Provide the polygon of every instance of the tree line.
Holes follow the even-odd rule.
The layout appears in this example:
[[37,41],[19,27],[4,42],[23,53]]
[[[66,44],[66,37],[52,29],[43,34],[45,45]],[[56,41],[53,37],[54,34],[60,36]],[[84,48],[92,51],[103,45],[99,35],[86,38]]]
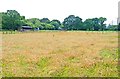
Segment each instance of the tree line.
[[48,18],[41,18],[43,19],[35,18],[25,19],[25,16],[21,16],[20,13],[19,13],[15,10],[7,10],[7,12],[1,12],[0,15],[2,18],[1,20],[0,18],[2,24],[0,24],[0,29],[7,30],[17,30],[22,26],[31,26],[33,29],[38,28],[41,30],[77,30],[92,31],[103,31],[108,30],[115,31],[119,30],[119,26],[117,25],[110,25],[109,23],[108,27],[105,23],[105,21],[106,21],[108,20],[104,17],[94,18],[89,18],[84,21],[83,22],[82,18],[79,17],[74,15],[69,15],[69,16],[65,18],[63,22],[58,21],[60,20],[54,19],[50,21]]

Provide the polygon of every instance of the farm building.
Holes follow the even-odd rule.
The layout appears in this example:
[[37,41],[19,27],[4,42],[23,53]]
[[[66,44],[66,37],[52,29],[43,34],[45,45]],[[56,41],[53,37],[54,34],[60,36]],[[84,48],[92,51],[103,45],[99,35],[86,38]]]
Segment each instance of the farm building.
[[34,29],[30,26],[21,26],[20,31],[32,31]]

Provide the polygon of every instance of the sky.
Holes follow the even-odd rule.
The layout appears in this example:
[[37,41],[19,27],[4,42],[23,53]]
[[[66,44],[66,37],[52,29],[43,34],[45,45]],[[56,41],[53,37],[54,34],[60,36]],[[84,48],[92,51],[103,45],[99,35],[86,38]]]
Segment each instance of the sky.
[[83,21],[88,18],[102,17],[106,17],[107,19],[106,23],[109,24],[116,24],[118,15],[118,4],[119,0],[0,0],[0,12],[6,12],[8,10],[17,10],[20,14],[24,16],[28,19],[29,18],[41,18],[39,19],[45,18],[49,18],[50,20],[57,19],[61,21],[61,23],[64,19],[65,18],[69,16],[69,15],[73,15],[78,16],[83,19]]

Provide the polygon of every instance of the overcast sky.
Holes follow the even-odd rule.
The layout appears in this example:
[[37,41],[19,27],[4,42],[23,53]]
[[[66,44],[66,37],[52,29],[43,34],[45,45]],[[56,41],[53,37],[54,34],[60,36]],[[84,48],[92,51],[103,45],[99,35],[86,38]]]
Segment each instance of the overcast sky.
[[69,15],[75,15],[80,17],[84,20],[88,18],[100,17],[103,16],[101,17],[105,17],[109,20],[105,23],[109,24],[107,23],[112,23],[112,19],[114,24],[115,23],[118,16],[118,4],[119,0],[0,0],[0,12],[4,12],[8,10],[17,10],[20,14],[25,16],[27,18],[41,18],[39,19],[46,17],[50,19],[50,20],[55,19],[57,19],[61,21],[62,22],[66,16],[67,17]]

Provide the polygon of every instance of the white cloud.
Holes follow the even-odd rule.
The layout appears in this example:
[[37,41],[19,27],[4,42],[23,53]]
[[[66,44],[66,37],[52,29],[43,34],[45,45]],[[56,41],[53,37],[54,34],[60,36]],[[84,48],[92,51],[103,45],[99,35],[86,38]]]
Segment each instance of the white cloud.
[[14,9],[18,11],[21,15],[25,15],[27,19],[28,18],[34,18],[32,17],[39,18],[47,17],[52,20],[53,19],[57,19],[61,21],[63,21],[64,18],[71,14],[78,16],[84,19],[85,20],[87,18],[100,17],[102,16],[107,18],[108,19],[107,23],[109,23],[113,20],[116,20],[118,16],[118,1],[120,0],[0,0],[1,1],[0,6],[0,10],[1,12],[4,11],[11,9]]

